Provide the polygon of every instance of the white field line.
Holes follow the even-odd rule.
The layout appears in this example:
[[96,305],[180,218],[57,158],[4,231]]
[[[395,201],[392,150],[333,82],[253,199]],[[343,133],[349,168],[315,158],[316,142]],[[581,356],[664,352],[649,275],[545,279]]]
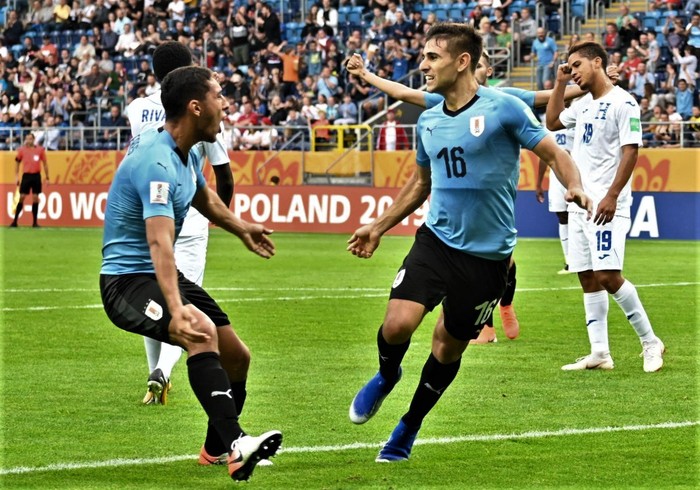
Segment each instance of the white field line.
[[[535,439],[621,432],[632,432],[652,430],[674,429],[692,427],[700,425],[700,421],[686,421],[684,422],[671,422],[643,425],[631,425],[616,427],[596,427],[577,429],[564,429],[548,431],[532,431],[521,433],[481,435],[471,435],[420,439],[416,440],[415,445],[425,445],[448,444],[471,442],[491,442],[508,440]],[[57,463],[44,466],[28,467],[24,466],[4,469],[0,469],[0,475],[7,475],[30,474],[44,472],[54,472],[85,469],[93,469],[111,467],[135,466],[167,463],[188,460],[194,461],[199,455],[192,454],[152,458],[116,459],[77,463]],[[279,453],[308,453],[337,452],[362,449],[371,449],[381,447],[382,443],[358,443],[330,446],[306,446],[283,448]]]
[[[218,303],[236,303],[274,301],[291,301],[324,300],[332,299],[337,300],[348,300],[364,298],[388,297],[388,288],[232,288],[204,288],[208,291],[220,291],[227,292],[236,291],[255,292],[296,291],[307,292],[312,291],[342,293],[333,295],[329,294],[294,296],[279,296],[275,297],[269,296],[246,298],[215,298]],[[36,311],[98,309],[102,308],[101,304],[90,304],[86,305],[37,306],[19,307],[0,307],[0,312],[29,311]],[[54,292],[58,293],[73,292],[88,292],[95,293],[99,291],[93,288],[37,289],[25,288],[27,289],[0,289],[0,294],[13,293],[28,294]],[[699,286],[700,282],[676,282],[668,283],[634,284],[638,288],[676,287]],[[581,290],[579,285],[551,288],[518,288],[517,293]]]

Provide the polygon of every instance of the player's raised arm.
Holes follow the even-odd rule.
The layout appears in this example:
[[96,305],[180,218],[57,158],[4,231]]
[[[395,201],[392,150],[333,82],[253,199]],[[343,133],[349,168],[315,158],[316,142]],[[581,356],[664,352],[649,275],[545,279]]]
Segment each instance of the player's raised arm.
[[346,60],[345,65],[349,73],[358,77],[393,98],[424,108],[426,107],[425,96],[425,92],[408,87],[400,83],[382,78],[367,70],[361,55],[356,53]]
[[549,102],[547,103],[546,118],[546,125],[549,130],[554,131],[566,128],[559,119],[559,116],[565,107],[565,102],[564,98],[567,84],[571,79],[571,71],[567,64],[561,64],[558,68],[555,82]]

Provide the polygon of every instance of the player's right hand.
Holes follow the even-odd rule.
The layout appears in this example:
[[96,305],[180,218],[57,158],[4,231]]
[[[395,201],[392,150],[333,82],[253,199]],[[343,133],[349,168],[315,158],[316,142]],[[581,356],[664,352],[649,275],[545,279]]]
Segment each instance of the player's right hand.
[[348,245],[347,250],[359,258],[371,258],[374,251],[378,248],[381,237],[378,233],[373,233],[371,225],[365,225],[356,230],[348,241]]
[[561,83],[566,84],[572,79],[571,69],[569,67],[567,63],[563,63],[558,66],[556,77],[556,80]]

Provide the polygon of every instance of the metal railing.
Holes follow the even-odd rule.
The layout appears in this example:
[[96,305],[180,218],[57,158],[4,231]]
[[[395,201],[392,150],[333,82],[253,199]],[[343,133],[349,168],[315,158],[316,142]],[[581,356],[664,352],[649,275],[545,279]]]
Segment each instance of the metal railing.
[[[367,151],[373,154],[377,150],[373,142],[379,140],[374,133],[380,131],[381,125],[362,124],[349,126],[343,125],[318,126],[314,128],[303,126],[266,126],[258,128],[277,129],[279,136],[277,140],[270,148],[258,148],[273,152],[257,170],[258,181],[262,183],[262,170],[283,151],[300,151],[302,155],[302,167],[305,166],[305,154],[315,152],[311,144],[316,130],[323,129],[334,129],[338,134],[330,150],[342,150],[342,154],[333,153],[334,160],[326,166],[325,173],[331,176],[333,168],[338,166],[347,155],[355,151]],[[16,151],[23,143],[25,135],[31,133],[38,134],[57,130],[62,133],[58,150],[90,151],[123,150],[128,146],[130,130],[128,127],[97,127],[74,126],[70,127],[0,128],[0,151]],[[650,148],[700,148],[700,125],[692,121],[665,122],[641,122],[644,146]],[[408,150],[415,150],[417,146],[416,124],[395,126],[406,131]],[[94,141],[95,134],[104,133],[105,129],[115,133],[115,138],[109,141]],[[653,129],[660,126],[669,128],[666,132],[659,132]],[[327,146],[326,151],[319,151],[315,153],[329,153]],[[353,132],[354,136],[350,137],[346,132]],[[232,140],[226,142],[231,149]]]

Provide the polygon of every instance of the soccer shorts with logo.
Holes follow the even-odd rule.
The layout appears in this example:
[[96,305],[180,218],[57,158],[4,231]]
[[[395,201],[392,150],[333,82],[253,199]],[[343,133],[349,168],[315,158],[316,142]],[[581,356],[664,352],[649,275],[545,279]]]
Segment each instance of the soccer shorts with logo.
[[628,207],[627,209],[618,209],[613,220],[605,225],[601,226],[595,224],[593,219],[587,220],[585,213],[569,212],[569,245],[568,254],[569,270],[573,272],[608,270],[622,270],[624,261],[626,238],[631,226],[630,211]]
[[[118,327],[126,331],[149,337],[162,342],[170,343],[168,327],[172,317],[168,312],[166,302],[154,274],[137,274],[109,275],[101,274],[100,279],[100,290],[105,311],[112,322]],[[183,305],[192,304],[209,317],[217,327],[230,325],[229,319],[214,300],[200,287],[187,279],[179,272],[178,283]]]
[[548,210],[553,213],[562,212],[567,212],[568,204],[565,199],[566,189],[558,180],[552,171],[550,171],[549,178],[548,203]]
[[465,253],[448,246],[437,237],[427,226],[422,225],[417,232],[414,243],[398,272],[394,281],[389,299],[400,299],[413,301],[422,304],[430,311],[442,302],[444,311],[445,327],[453,337],[464,341],[476,338],[484,323],[498,303],[506,288],[509,258],[501,260],[490,260]]

